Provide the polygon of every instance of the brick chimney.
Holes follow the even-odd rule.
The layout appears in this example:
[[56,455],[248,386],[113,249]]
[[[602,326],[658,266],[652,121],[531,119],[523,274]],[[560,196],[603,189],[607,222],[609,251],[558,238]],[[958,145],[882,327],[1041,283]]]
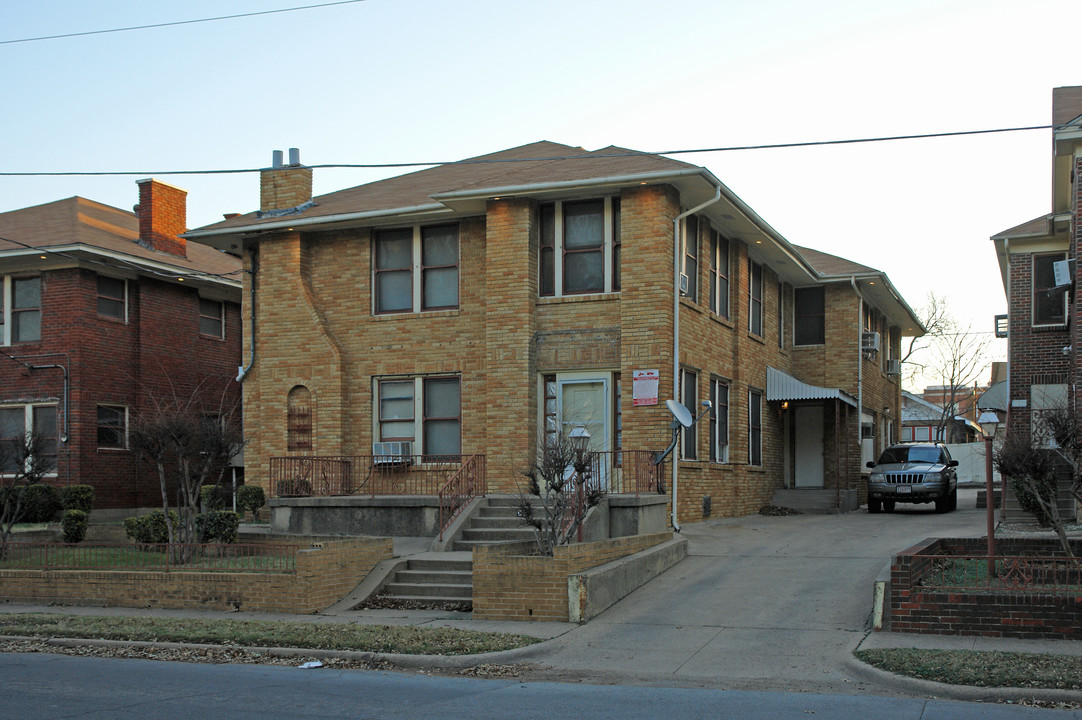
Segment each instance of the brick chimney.
[[285,214],[282,212],[299,208],[312,200],[312,169],[301,165],[298,148],[289,148],[289,165],[283,163],[282,152],[277,150],[273,152],[272,167],[261,170],[260,181],[260,212],[266,214]]
[[139,242],[149,248],[181,257],[186,257],[186,241],[178,236],[186,230],[186,191],[154,179],[145,179],[136,181],[139,187],[139,203],[135,210],[139,221]]

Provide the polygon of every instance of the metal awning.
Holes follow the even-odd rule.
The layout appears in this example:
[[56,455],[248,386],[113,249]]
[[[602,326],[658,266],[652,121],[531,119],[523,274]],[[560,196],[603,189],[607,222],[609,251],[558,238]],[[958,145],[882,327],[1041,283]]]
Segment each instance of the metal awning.
[[767,375],[766,400],[771,401],[826,400],[840,400],[855,408],[859,405],[853,396],[839,389],[819,387],[802,382],[784,372],[768,366]]
[[1009,381],[1002,381],[993,385],[986,391],[982,394],[977,403],[978,409],[985,410],[991,409],[992,410],[1007,411],[1009,402]]

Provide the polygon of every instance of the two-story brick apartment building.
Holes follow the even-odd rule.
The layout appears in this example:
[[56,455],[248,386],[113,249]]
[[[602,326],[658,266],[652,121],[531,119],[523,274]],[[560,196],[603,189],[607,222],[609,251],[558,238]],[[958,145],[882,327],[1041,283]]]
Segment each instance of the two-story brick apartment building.
[[[1082,355],[1079,351],[1081,307],[1076,290],[1079,269],[1076,262],[1082,235],[1082,86],[1054,88],[1053,94],[1052,212],[993,236],[1008,304],[1008,338],[1010,373],[1007,433],[1029,438],[1042,411],[1065,407],[1077,413],[1082,389]],[[1062,274],[1057,279],[1057,263]]]
[[[268,483],[273,458],[299,455],[332,458],[371,456],[375,443],[406,442],[419,459],[484,453],[490,491],[518,492],[521,470],[538,449],[539,438],[582,425],[599,451],[662,450],[668,443],[671,417],[663,401],[676,397],[696,414],[707,399],[714,409],[682,437],[676,461],[667,468],[679,483],[679,519],[753,513],[783,487],[860,491],[862,460],[895,436],[900,405],[898,361],[901,335],[923,332],[917,320],[883,273],[839,258],[791,245],[703,167],[613,147],[591,152],[546,141],[312,198],[312,170],[297,163],[272,167],[262,174],[261,210],[186,233],[186,238],[243,256],[254,272],[254,338],[245,335],[245,417],[251,428],[246,456],[249,482]],[[353,471],[355,491],[366,474],[361,467]]]
[[34,431],[47,439],[55,470],[47,480],[59,486],[83,482],[95,486],[98,509],[161,506],[161,492],[156,474],[136,461],[128,445],[128,425],[150,398],[189,397],[197,390],[205,395],[208,411],[239,400],[239,384],[234,380],[240,361],[240,262],[236,257],[184,240],[186,192],[155,180],[139,180],[139,204],[133,213],[77,197],[0,214],[0,437],[10,439]]

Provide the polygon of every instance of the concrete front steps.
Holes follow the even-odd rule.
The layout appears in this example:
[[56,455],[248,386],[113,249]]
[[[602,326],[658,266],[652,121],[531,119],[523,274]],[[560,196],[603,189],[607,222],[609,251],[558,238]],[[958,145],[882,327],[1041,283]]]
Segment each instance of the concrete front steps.
[[534,530],[516,515],[520,499],[513,496],[489,496],[470,518],[458,537],[450,544],[454,551],[472,551],[474,546],[508,542],[531,541],[535,539]]
[[467,552],[430,552],[408,558],[396,568],[374,598],[373,604],[402,607],[429,607],[466,606],[472,603],[472,554]]

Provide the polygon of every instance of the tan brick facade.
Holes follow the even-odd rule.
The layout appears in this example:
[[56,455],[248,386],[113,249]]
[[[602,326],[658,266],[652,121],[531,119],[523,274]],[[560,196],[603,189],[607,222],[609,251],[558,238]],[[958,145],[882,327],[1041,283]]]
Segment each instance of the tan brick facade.
[[[292,232],[270,235],[258,242],[255,363],[244,384],[250,444],[246,453],[248,481],[267,485],[269,457],[287,455],[287,399],[291,389],[301,385],[311,393],[314,421],[314,455],[367,454],[375,437],[376,384],[381,378],[454,375],[461,379],[461,452],[487,454],[489,489],[498,493],[520,490],[520,471],[534,454],[544,409],[542,376],[578,372],[619,379],[621,449],[658,451],[668,445],[670,416],[663,403],[673,393],[673,221],[682,208],[674,186],[641,184],[606,193],[620,202],[621,289],[608,293],[538,297],[539,203],[523,198],[489,200],[484,214],[459,219],[459,308],[450,310],[378,314],[374,311],[372,231],[368,228],[312,233]],[[766,402],[768,364],[813,384],[861,396],[880,423],[887,407],[896,419],[900,410],[899,378],[885,374],[881,357],[863,362],[863,394],[857,380],[862,302],[849,283],[826,284],[826,345],[793,348],[793,287],[764,262],[761,335],[749,331],[749,266],[757,251],[732,239],[728,319],[709,311],[705,290],[710,285],[705,261],[698,264],[699,299],[680,302],[681,366],[697,374],[698,402],[708,398],[711,379],[724,380],[729,386],[729,441],[727,462],[711,462],[707,420],[697,430],[697,459],[680,462],[680,521],[702,519],[706,497],[713,516],[751,514],[770,499],[775,489],[791,485],[793,428],[779,402]],[[825,486],[860,487],[859,414],[853,409],[844,420],[841,477],[837,478],[833,438],[833,403],[824,401]],[[749,464],[749,394],[752,390],[762,396],[762,465]],[[660,370],[659,404],[633,406],[633,371]]]

